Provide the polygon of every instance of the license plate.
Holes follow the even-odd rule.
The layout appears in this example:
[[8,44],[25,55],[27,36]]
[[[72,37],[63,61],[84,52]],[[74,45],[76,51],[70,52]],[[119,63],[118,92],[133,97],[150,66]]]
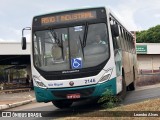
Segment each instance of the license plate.
[[80,98],[80,94],[78,93],[74,94],[67,94],[67,99],[76,99]]

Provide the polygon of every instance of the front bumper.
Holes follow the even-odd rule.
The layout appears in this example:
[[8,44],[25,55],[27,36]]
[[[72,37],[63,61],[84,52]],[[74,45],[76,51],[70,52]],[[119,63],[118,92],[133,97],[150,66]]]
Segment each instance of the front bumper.
[[85,86],[69,88],[63,88],[53,89],[55,88],[49,89],[45,89],[37,87],[34,87],[35,94],[37,102],[48,102],[56,100],[60,100],[65,99],[63,100],[67,99],[67,94],[74,94],[78,93],[80,94],[82,99],[85,99],[95,97],[100,97],[105,90],[108,89],[112,90],[112,93],[115,94],[116,94],[116,78],[114,78],[110,80],[103,83],[99,83],[94,85]]

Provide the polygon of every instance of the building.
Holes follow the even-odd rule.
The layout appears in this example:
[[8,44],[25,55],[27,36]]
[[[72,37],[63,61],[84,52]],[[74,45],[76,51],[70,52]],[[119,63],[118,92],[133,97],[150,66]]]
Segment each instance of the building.
[[[31,53],[30,48],[30,43],[27,43],[27,48],[26,50],[22,50],[21,47],[21,43],[19,42],[1,42],[0,45],[0,65],[12,65],[12,66],[5,69],[5,70],[13,68],[13,69],[17,69],[24,68],[26,65],[26,70],[29,75],[31,76],[30,56]],[[137,58],[138,62],[137,60],[138,65],[139,73],[160,73],[160,43],[136,43]],[[8,77],[8,81],[10,81],[9,76]]]
[[[4,81],[9,83],[12,82],[13,82],[13,73],[14,75],[13,71],[11,74],[12,69],[15,69],[17,71],[20,69],[25,69],[28,75],[31,76],[30,55],[30,43],[27,43],[27,48],[26,50],[22,50],[21,43],[19,42],[1,42],[0,45],[0,65],[7,65],[7,67],[6,68],[1,70],[0,72],[4,74],[2,75],[0,75],[0,83]],[[18,76],[17,79],[19,79]]]
[[137,56],[137,60],[139,71],[140,74],[147,73],[160,73],[160,43],[137,43],[136,46]]

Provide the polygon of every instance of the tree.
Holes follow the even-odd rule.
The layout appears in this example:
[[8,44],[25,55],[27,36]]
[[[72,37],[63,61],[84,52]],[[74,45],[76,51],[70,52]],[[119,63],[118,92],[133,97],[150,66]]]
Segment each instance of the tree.
[[136,39],[137,43],[160,43],[160,25],[158,25],[156,26],[151,28],[147,30],[139,31],[141,32],[136,32]]
[[[8,70],[10,70],[10,73],[11,79],[22,78],[26,77],[25,74],[26,74],[26,70],[24,69],[15,69],[13,68]],[[12,66],[10,65],[0,65],[0,82],[4,80],[4,77],[6,74],[4,70],[5,68],[10,67]]]

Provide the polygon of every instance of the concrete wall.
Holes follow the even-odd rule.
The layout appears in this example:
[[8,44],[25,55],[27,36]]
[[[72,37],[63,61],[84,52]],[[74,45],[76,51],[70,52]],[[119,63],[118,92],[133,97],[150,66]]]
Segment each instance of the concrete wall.
[[0,55],[29,55],[30,53],[30,43],[27,43],[27,49],[26,50],[22,50],[21,43],[19,42],[1,42],[0,45]]
[[139,71],[139,73],[160,73],[160,43],[137,43],[137,45],[143,45],[141,46],[146,45],[147,47],[147,52],[145,53],[137,53],[137,60]]

